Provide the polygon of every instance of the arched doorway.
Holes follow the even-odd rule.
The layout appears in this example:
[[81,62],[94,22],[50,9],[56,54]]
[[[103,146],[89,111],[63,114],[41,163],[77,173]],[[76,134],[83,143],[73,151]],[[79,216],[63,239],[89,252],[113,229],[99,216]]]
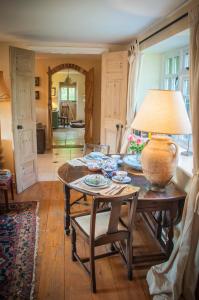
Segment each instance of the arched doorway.
[[56,66],[52,68],[48,67],[48,135],[49,145],[52,145],[52,76],[56,73],[63,70],[70,69],[77,71],[85,76],[85,135],[84,140],[85,138],[85,143],[92,143],[93,141],[93,135],[92,131],[93,125],[93,107],[94,85],[94,68],[93,68],[88,71],[87,71],[81,67],[75,64],[67,63],[63,64],[61,64]]

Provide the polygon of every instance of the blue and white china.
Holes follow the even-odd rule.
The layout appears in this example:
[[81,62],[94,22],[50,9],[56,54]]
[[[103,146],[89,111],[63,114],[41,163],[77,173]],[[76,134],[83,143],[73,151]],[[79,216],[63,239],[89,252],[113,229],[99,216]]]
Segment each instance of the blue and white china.
[[94,172],[97,171],[101,170],[102,166],[102,164],[100,160],[88,160],[86,163],[89,170]]
[[118,178],[121,182],[126,176],[127,178],[128,173],[125,171],[120,171],[120,170],[116,172],[117,179]]
[[121,179],[121,177],[116,175],[112,177],[112,181],[119,183],[124,183],[122,184],[130,183],[131,182],[131,178],[128,176],[125,177]]
[[84,183],[90,186],[100,188],[104,188],[110,185],[111,184],[111,180],[100,174],[93,174],[91,175],[87,175],[84,180]]
[[114,175],[115,175],[115,173],[118,167],[117,162],[113,159],[109,158],[111,159],[106,160],[103,164],[102,169],[103,174],[106,176],[110,178]]
[[134,169],[140,171],[142,171],[142,168],[141,163],[139,159],[138,160],[136,155],[127,155],[123,158],[123,162]]
[[106,158],[105,154],[104,154],[100,152],[92,152],[85,156],[85,159],[92,160],[102,160]]

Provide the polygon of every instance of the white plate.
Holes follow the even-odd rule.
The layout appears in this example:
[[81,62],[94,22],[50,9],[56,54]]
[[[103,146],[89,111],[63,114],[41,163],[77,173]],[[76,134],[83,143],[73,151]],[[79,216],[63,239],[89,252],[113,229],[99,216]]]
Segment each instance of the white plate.
[[131,178],[128,176],[125,177],[122,181],[118,179],[120,177],[116,176],[113,176],[112,179],[112,181],[119,183],[130,183],[131,182]]
[[[110,185],[111,184],[111,180],[107,178],[102,175],[89,175],[85,177],[84,182],[86,184],[93,187],[100,188],[104,188]],[[97,184],[94,182],[96,177],[97,176],[99,177],[100,176],[101,180],[102,181]]]

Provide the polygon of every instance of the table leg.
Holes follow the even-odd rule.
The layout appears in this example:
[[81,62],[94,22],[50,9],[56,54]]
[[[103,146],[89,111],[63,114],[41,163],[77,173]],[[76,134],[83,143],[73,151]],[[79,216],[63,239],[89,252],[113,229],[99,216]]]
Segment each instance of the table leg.
[[65,213],[64,222],[65,232],[68,236],[70,233],[70,188],[68,186],[64,185],[65,201]]
[[176,208],[175,206],[173,207],[169,210],[170,221],[169,219],[168,235],[168,240],[166,244],[166,254],[169,259],[171,253],[173,249],[173,243],[174,229],[173,231],[175,217],[176,215]]
[[13,184],[13,180],[12,179],[10,185],[11,187],[11,191],[12,199],[14,202],[14,193]]
[[159,241],[161,239],[162,231],[162,212],[161,210],[158,214],[157,223],[157,225],[156,236]]

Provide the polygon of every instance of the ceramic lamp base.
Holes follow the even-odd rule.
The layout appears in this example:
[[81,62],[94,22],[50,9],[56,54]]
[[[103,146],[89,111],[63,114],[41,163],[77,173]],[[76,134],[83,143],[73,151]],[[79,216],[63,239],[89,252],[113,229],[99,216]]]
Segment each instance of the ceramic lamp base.
[[154,185],[150,185],[149,190],[156,192],[165,192],[165,187],[161,187]]
[[151,185],[150,190],[157,192],[161,192],[164,191],[165,187],[170,181],[173,176],[176,169],[177,160],[178,156],[178,148],[176,144],[168,137],[164,136],[153,136],[151,140],[147,144],[143,150],[141,157],[141,161],[143,172],[145,176]]

